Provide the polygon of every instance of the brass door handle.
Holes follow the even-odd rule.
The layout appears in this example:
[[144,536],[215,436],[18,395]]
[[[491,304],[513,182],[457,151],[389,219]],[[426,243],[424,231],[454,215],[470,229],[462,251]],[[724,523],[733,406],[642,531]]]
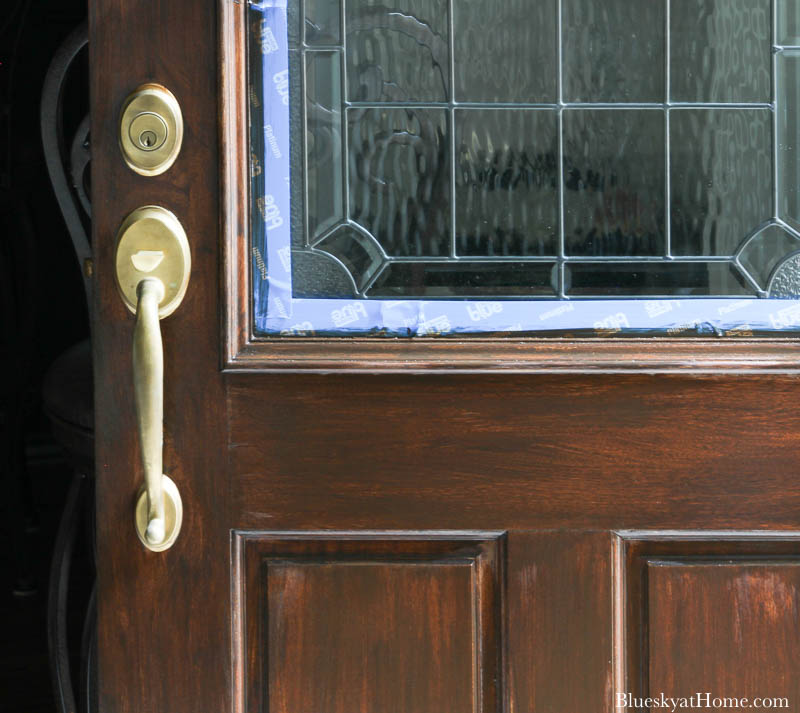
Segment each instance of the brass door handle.
[[[163,350],[157,305],[164,299],[164,285],[158,278],[148,277],[141,280],[136,287],[138,297],[133,342],[133,367],[136,414],[145,484],[139,498],[144,496],[145,516],[141,523],[137,505],[137,530],[144,528],[144,544],[149,547],[157,547],[163,544],[167,538],[166,508],[165,501],[170,498],[175,512],[171,512],[170,535],[177,535],[180,523],[180,499],[176,486],[163,472]],[[175,491],[165,497],[165,490]]]
[[181,225],[172,213],[156,206],[146,206],[133,212],[123,223],[118,234],[116,261],[117,284],[126,306],[136,315],[133,337],[133,374],[136,416],[144,481],[135,505],[135,524],[138,537],[144,546],[153,551],[164,551],[173,545],[180,531],[183,512],[181,497],[176,485],[163,471],[163,445],[164,359],[160,320],[176,309],[185,294],[190,270],[190,258],[188,241]]

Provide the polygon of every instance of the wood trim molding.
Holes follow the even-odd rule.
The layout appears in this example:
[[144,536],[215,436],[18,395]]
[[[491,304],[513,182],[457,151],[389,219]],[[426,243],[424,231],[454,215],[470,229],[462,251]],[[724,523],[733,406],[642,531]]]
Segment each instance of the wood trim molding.
[[448,339],[383,340],[359,338],[298,339],[249,340],[240,344],[225,365],[226,371],[253,371],[415,373],[432,372],[479,373],[493,372],[512,373],[690,373],[703,374],[736,373],[800,373],[800,341],[767,339],[745,341],[732,339],[705,340],[651,338],[623,339]]
[[220,104],[219,113],[220,135],[220,201],[221,271],[221,304],[222,366],[228,368],[251,340],[250,287],[249,262],[247,258],[247,248],[250,239],[248,221],[249,188],[248,171],[249,164],[247,126],[248,119],[247,82],[246,4],[220,0],[220,24],[219,28],[220,48]]
[[254,336],[250,296],[252,292],[249,253],[249,157],[247,123],[247,81],[246,4],[220,0],[220,132],[221,240],[222,334],[221,369],[227,372],[318,372],[418,373],[439,372],[464,373],[707,373],[800,373],[800,339],[723,337],[705,338],[560,338],[515,338],[511,337],[433,338],[263,338]]

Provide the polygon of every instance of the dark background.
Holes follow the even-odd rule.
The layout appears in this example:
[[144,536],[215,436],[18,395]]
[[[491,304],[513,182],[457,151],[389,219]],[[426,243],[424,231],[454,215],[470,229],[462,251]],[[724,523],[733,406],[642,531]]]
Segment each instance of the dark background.
[[[0,439],[4,502],[0,512],[0,711],[33,713],[56,710],[48,666],[46,628],[47,578],[54,538],[72,473],[69,463],[54,440],[41,404],[42,379],[49,366],[66,348],[88,337],[88,316],[79,267],[48,178],[40,136],[39,107],[44,77],[54,52],[67,35],[86,18],[86,0],[5,0],[0,9],[0,284],[0,368],[3,376],[0,386]],[[70,596],[70,632],[73,642],[79,644],[86,594],[91,585],[91,569],[84,536],[80,543]],[[88,80],[84,60],[63,113],[67,131],[88,112]],[[21,556],[12,536],[10,514],[15,507],[25,513],[25,528]],[[16,424],[23,424],[22,439],[10,438]],[[18,454],[23,468],[12,467]],[[31,277],[22,261],[34,266]]]

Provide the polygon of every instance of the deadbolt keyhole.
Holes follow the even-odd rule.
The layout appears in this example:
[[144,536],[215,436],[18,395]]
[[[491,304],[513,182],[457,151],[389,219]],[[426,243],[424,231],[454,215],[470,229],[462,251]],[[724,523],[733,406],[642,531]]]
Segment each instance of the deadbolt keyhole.
[[157,139],[155,132],[148,130],[141,133],[139,137],[139,142],[142,148],[149,149],[155,146]]
[[129,127],[129,136],[135,148],[142,151],[154,154],[165,145],[169,134],[169,130],[164,118],[153,112],[144,111],[133,117]]

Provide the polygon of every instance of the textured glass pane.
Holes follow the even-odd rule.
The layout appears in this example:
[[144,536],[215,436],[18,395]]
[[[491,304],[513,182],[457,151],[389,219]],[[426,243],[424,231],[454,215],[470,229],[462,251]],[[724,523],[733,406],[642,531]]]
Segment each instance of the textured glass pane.
[[340,43],[340,4],[334,0],[304,0],[305,18],[305,42],[309,45],[335,45]]
[[796,0],[776,0],[777,6],[777,44],[788,46],[800,46],[800,6]]
[[771,0],[671,0],[670,43],[671,100],[677,102],[770,102],[771,96]]
[[768,287],[768,293],[769,297],[781,299],[796,299],[800,293],[800,253],[796,253],[787,257],[779,264],[771,277]]
[[456,151],[456,247],[459,255],[555,255],[558,251],[558,117],[554,110],[467,109],[455,111]]
[[446,101],[450,97],[449,42],[447,0],[394,0],[389,7],[379,0],[349,0],[346,4],[346,25],[348,80],[348,100],[397,102],[412,101]]
[[766,290],[769,285],[769,281],[776,266],[789,254],[800,249],[800,238],[778,225],[769,225],[745,243],[738,257],[741,265],[758,285],[762,289]]
[[587,263],[581,264],[569,263],[566,267],[566,293],[571,296],[702,296],[706,295],[728,296],[749,295],[754,293],[729,263],[673,262],[658,263],[631,263],[609,264]]
[[644,110],[601,110],[575,109],[565,111],[563,118],[564,144],[564,212],[565,246],[567,255],[628,255],[635,256],[665,254],[665,200],[664,115],[662,111]]
[[436,298],[475,296],[555,296],[555,263],[508,263],[504,262],[478,263],[465,261],[457,264],[439,263],[395,263],[388,267],[379,277],[369,292],[370,296],[384,296],[395,297],[420,296],[428,298]]
[[563,84],[564,102],[663,102],[665,98],[665,3],[659,0],[562,0]]
[[449,130],[446,111],[437,109],[348,109],[350,185],[350,218],[376,239],[386,253],[395,256],[423,255],[428,256],[449,255],[451,246],[451,170]]
[[778,83],[778,91],[783,100],[777,109],[779,212],[780,217],[796,226],[800,226],[800,52],[786,51],[778,54],[777,61]]
[[[340,54],[336,52],[307,52],[306,57],[306,117],[307,187],[308,233],[311,241],[341,220],[343,203],[342,126],[342,107],[340,91]],[[277,145],[271,145],[270,150],[277,150]]]
[[492,2],[453,2],[454,22],[455,92],[457,102],[487,102],[554,103],[558,100],[557,44],[557,0],[496,0]]
[[334,257],[327,253],[315,250],[292,250],[291,255],[293,284],[293,297],[318,299],[352,297],[356,297],[356,289],[351,275],[343,264]]
[[773,208],[772,135],[772,116],[770,110],[750,109],[691,109],[671,112],[670,125],[672,207],[671,212],[671,237],[673,253],[677,255],[732,255],[747,236],[772,217]]

